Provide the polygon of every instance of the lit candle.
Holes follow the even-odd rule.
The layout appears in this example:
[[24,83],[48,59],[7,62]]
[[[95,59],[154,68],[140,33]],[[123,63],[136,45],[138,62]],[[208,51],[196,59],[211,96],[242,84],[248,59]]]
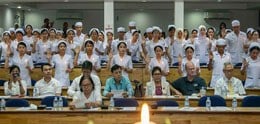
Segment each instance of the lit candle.
[[145,102],[142,106],[141,115],[141,122],[134,123],[137,124],[156,124],[154,122],[150,122],[149,112],[149,108],[147,104]]

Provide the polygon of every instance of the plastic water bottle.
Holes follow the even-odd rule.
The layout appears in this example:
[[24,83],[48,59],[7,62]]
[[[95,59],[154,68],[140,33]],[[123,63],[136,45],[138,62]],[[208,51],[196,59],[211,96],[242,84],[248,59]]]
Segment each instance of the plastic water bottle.
[[188,96],[185,96],[184,107],[186,107],[186,108],[190,106],[189,101],[189,100]]
[[59,97],[58,106],[58,110],[63,110],[63,101],[62,97]]
[[112,96],[110,99],[110,106],[113,110],[114,106],[114,98]]
[[53,110],[57,111],[58,110],[59,102],[57,97],[55,97],[53,101]]
[[152,87],[150,86],[147,87],[148,92],[148,96],[151,97],[152,97]]
[[0,109],[1,111],[5,110],[5,106],[6,104],[5,99],[2,98],[1,100]]
[[39,94],[38,88],[34,87],[33,92],[33,97],[37,97]]
[[237,101],[236,97],[233,97],[232,104],[232,109],[235,110],[236,110],[237,106]]
[[200,91],[201,97],[205,96],[206,94],[206,88],[205,87],[201,87]]
[[206,104],[206,108],[207,110],[211,110],[211,102],[210,97],[207,97]]

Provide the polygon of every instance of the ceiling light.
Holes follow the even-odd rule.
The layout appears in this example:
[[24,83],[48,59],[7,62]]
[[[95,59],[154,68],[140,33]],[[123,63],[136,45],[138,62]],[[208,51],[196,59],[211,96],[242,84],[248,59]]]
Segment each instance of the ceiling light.
[[19,9],[23,8],[21,6],[17,6],[18,10]]

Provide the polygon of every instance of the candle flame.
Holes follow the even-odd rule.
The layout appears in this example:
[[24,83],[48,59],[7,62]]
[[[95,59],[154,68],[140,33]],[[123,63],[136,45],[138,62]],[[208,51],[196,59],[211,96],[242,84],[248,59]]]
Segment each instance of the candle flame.
[[145,102],[142,106],[141,115],[141,124],[149,124],[150,123],[149,110],[148,106]]

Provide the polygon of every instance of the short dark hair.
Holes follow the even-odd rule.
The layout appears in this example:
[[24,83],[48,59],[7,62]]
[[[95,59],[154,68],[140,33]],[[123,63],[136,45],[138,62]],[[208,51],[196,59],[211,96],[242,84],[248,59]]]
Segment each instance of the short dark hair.
[[127,47],[127,44],[124,42],[119,42],[117,46],[117,49],[119,49],[119,47],[122,43],[123,44]]
[[46,66],[53,66],[49,63],[44,63],[41,65],[41,69],[43,72],[43,67]]
[[171,26],[168,30],[168,32],[172,31],[176,31],[176,28],[172,26],[172,28]]
[[82,69],[87,69],[92,70],[93,66],[92,62],[91,62],[87,60],[85,61],[84,61],[82,65]]
[[9,73],[11,73],[16,67],[20,73],[20,69],[19,66],[15,65],[12,65],[9,69]]
[[95,89],[95,87],[93,79],[92,80],[91,76],[87,77],[82,76],[80,79],[79,85],[80,87],[80,91],[83,92],[82,88],[81,84],[82,86],[82,82],[86,79],[89,79],[90,83],[91,82],[93,90]]
[[161,48],[159,49],[163,50],[163,47],[160,45],[158,45],[154,47],[154,51],[156,51],[156,48]]
[[17,44],[17,48],[18,47],[21,45],[25,47],[27,47],[25,43],[24,42],[20,42]]
[[154,72],[158,70],[159,72],[160,70],[160,74],[162,72],[161,68],[159,66],[155,66],[154,68],[153,66],[152,73],[153,76]]
[[120,68],[122,67],[117,64],[116,64],[112,66],[111,70],[112,74],[115,70],[122,69]]

